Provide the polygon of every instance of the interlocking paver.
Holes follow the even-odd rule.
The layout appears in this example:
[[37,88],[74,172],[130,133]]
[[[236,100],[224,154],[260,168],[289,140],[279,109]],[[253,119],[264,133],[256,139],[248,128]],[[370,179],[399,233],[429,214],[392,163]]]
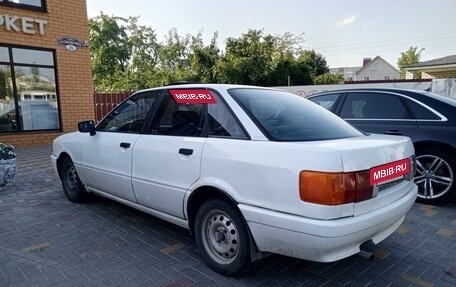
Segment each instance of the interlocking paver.
[[374,253],[374,259],[370,261],[359,256],[354,256],[332,263],[317,263],[276,255],[272,255],[254,263],[246,273],[232,277],[226,277],[214,272],[203,263],[193,240],[187,231],[148,215],[112,201],[95,196],[83,204],[73,204],[65,199],[59,179],[52,169],[49,158],[51,151],[50,146],[17,150],[18,172],[14,181],[0,190],[0,286],[205,286],[456,286],[456,205],[456,201],[442,206],[415,204],[398,231],[378,245],[368,244],[364,247]]

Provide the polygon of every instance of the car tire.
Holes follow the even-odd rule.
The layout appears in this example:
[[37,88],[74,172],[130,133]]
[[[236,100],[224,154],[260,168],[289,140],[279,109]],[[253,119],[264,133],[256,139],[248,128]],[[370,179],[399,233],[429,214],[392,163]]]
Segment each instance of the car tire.
[[416,172],[414,181],[418,186],[418,196],[417,201],[422,203],[437,204],[447,202],[456,196],[456,186],[455,182],[456,170],[456,162],[452,155],[446,152],[432,148],[422,148],[416,150]]
[[245,270],[250,262],[250,243],[248,231],[246,224],[242,216],[238,210],[230,204],[224,201],[214,199],[206,202],[200,207],[196,215],[195,222],[195,234],[196,244],[200,252],[203,259],[210,268],[219,273],[225,275],[232,275],[240,273]]
[[83,201],[86,199],[87,193],[83,185],[80,180],[76,170],[72,161],[68,156],[63,162],[60,169],[60,176],[64,192],[68,200],[72,202],[78,203]]

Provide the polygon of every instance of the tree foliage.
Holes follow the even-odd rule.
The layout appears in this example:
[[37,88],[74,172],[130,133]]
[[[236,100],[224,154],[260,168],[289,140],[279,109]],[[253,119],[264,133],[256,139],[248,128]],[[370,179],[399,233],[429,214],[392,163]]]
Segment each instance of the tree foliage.
[[237,38],[228,38],[225,42],[225,49],[221,51],[217,43],[218,34],[215,32],[209,44],[204,43],[201,32],[194,36],[188,35],[180,36],[175,28],[170,30],[162,42],[158,41],[155,32],[151,27],[138,25],[138,17],[121,18],[102,14],[89,20],[93,81],[97,90],[105,91],[134,90],[150,87],[163,85],[178,81],[194,81],[208,83],[229,83],[271,86],[312,84],[317,77],[328,72],[328,66],[323,56],[313,50],[305,50],[303,36],[287,33],[280,35],[265,34],[263,30],[249,30]]
[[329,73],[322,74],[316,77],[314,81],[314,84],[319,85],[324,85],[339,84],[343,84],[344,82],[344,76],[341,74],[334,74],[327,72]]
[[0,99],[4,100],[7,99],[9,100],[12,95],[11,85],[10,80],[11,82],[11,73],[10,73],[9,69],[0,66]]
[[298,59],[298,61],[303,63],[309,67],[312,77],[316,77],[324,74],[329,72],[329,69],[326,61],[323,55],[313,50],[306,50],[301,53],[301,54]]
[[[418,47],[416,45],[415,47],[411,46],[407,51],[403,52],[401,52],[401,56],[398,59],[397,64],[400,69],[401,74],[401,78],[404,79],[406,74],[405,67],[417,63],[419,63],[421,58],[421,53],[426,49],[422,48],[418,51]],[[414,73],[414,78],[416,78],[420,75]]]
[[95,86],[107,86],[117,81],[118,75],[126,72],[127,66],[131,56],[132,50],[128,37],[126,27],[121,25],[128,22],[128,20],[120,17],[110,17],[102,13],[98,16],[89,20],[89,36],[91,48],[91,53],[93,80]]

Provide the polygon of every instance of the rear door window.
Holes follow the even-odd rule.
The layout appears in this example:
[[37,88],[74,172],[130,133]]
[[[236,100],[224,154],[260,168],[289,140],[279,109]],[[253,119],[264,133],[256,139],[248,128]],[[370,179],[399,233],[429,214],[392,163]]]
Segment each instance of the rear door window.
[[428,109],[422,105],[411,100],[407,99],[405,99],[407,104],[411,110],[411,111],[416,119],[420,120],[440,120],[440,117],[439,117],[433,112]]
[[329,94],[318,96],[314,96],[316,97],[309,98],[309,100],[331,111],[335,108],[335,104],[340,97],[342,95],[337,93],[335,94]]
[[200,136],[203,124],[203,118],[204,104],[199,104],[177,103],[169,91],[166,91],[165,97],[153,120],[152,125],[148,132],[159,135],[182,136],[186,136],[193,137]]
[[399,97],[399,96],[390,94],[370,92],[357,92],[348,94],[341,109],[340,116],[345,119],[413,119],[407,108]]
[[218,96],[214,94],[214,96],[217,100],[216,104],[207,104],[208,110],[209,136],[216,137],[231,138],[244,139],[248,139],[248,137],[240,125],[231,112],[221,100]]

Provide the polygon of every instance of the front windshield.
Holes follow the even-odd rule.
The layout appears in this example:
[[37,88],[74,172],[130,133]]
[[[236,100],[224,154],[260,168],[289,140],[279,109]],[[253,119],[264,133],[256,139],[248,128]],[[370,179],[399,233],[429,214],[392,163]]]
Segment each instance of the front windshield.
[[270,140],[281,141],[310,141],[336,139],[363,136],[362,133],[335,115],[320,106],[298,96],[285,92],[275,90],[247,88],[229,89],[230,95],[234,98],[257,125]]

